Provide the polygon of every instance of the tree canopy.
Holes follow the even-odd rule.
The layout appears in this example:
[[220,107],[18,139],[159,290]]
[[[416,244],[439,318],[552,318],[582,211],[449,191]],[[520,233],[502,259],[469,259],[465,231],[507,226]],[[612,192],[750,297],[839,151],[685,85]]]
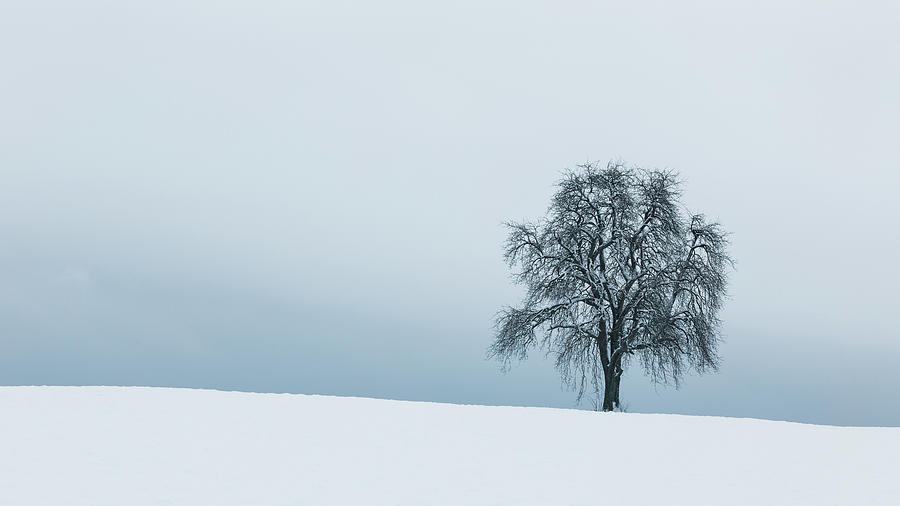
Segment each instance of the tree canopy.
[[725,297],[728,270],[732,262],[727,252],[728,238],[722,227],[699,214],[689,214],[680,203],[682,184],[676,171],[636,169],[614,162],[604,165],[589,162],[563,174],[545,217],[535,222],[510,222],[504,257],[514,272],[514,280],[527,288],[522,305],[503,309],[497,317],[495,339],[488,353],[508,366],[512,359],[524,359],[532,348],[542,349],[555,358],[555,364],[565,381],[577,390],[579,400],[587,390],[602,398],[603,411],[620,407],[619,386],[624,370],[636,359],[653,381],[676,384],[687,367],[700,372],[717,369],[719,362],[720,321],[718,315]]

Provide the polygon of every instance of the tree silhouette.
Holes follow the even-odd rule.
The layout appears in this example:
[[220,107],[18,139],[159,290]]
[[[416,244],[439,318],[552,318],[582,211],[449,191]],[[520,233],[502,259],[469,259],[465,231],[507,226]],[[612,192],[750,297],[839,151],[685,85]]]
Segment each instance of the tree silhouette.
[[701,372],[718,368],[717,346],[720,340],[718,314],[725,295],[728,268],[733,264],[727,253],[727,235],[718,224],[708,222],[701,214],[688,214],[680,205],[681,187],[677,172],[631,168],[615,162],[604,166],[590,162],[564,174],[545,217],[535,223],[508,223],[509,231],[504,257],[515,272],[515,280],[527,288],[522,306],[504,308],[497,317],[496,336],[488,354],[509,366],[511,359],[525,359],[530,349],[538,348],[555,357],[555,364],[565,382],[576,389],[580,400],[588,387],[599,397],[602,389],[602,410],[607,411],[620,407],[620,378],[631,361],[637,359],[653,381],[677,384],[686,366]]

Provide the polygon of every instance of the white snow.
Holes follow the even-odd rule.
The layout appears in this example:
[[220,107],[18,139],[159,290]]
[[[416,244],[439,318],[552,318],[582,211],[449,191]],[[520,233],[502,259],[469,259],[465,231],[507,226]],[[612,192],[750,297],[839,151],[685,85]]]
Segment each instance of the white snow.
[[154,505],[266,506],[271,505],[776,505],[900,505],[900,428],[846,428],[748,419],[588,412],[556,409],[472,406],[304,395],[260,394],[181,389],[105,387],[0,387],[0,504],[5,506]]

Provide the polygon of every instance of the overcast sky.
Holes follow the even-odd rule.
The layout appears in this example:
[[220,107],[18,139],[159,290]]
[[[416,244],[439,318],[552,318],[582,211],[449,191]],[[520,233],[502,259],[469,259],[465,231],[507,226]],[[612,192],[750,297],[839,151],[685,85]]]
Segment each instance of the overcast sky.
[[888,2],[677,2],[504,2],[174,1],[139,2],[11,0],[0,6],[0,384],[100,384],[173,386],[366,396],[465,403],[576,406],[540,353],[505,375],[484,358],[496,310],[521,299],[501,256],[505,222],[542,215],[561,170],[583,161],[614,159],[682,172],[688,207],[717,219],[732,233],[735,270],[724,318],[723,368],[719,374],[687,378],[680,390],[652,386],[633,370],[622,385],[623,402],[632,411],[747,416],[831,424],[900,425],[900,338],[896,289],[900,282],[900,171],[900,38],[898,9]]

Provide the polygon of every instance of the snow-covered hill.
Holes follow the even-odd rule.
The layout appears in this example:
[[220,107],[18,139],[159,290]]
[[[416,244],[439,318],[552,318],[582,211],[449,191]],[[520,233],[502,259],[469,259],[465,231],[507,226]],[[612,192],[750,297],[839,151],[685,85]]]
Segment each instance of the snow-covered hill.
[[180,389],[99,387],[0,387],[0,504],[12,506],[144,505],[241,506],[296,505],[495,505],[823,505],[900,504],[900,428],[846,428],[744,419],[608,413],[536,408],[470,406],[319,396],[258,394]]

